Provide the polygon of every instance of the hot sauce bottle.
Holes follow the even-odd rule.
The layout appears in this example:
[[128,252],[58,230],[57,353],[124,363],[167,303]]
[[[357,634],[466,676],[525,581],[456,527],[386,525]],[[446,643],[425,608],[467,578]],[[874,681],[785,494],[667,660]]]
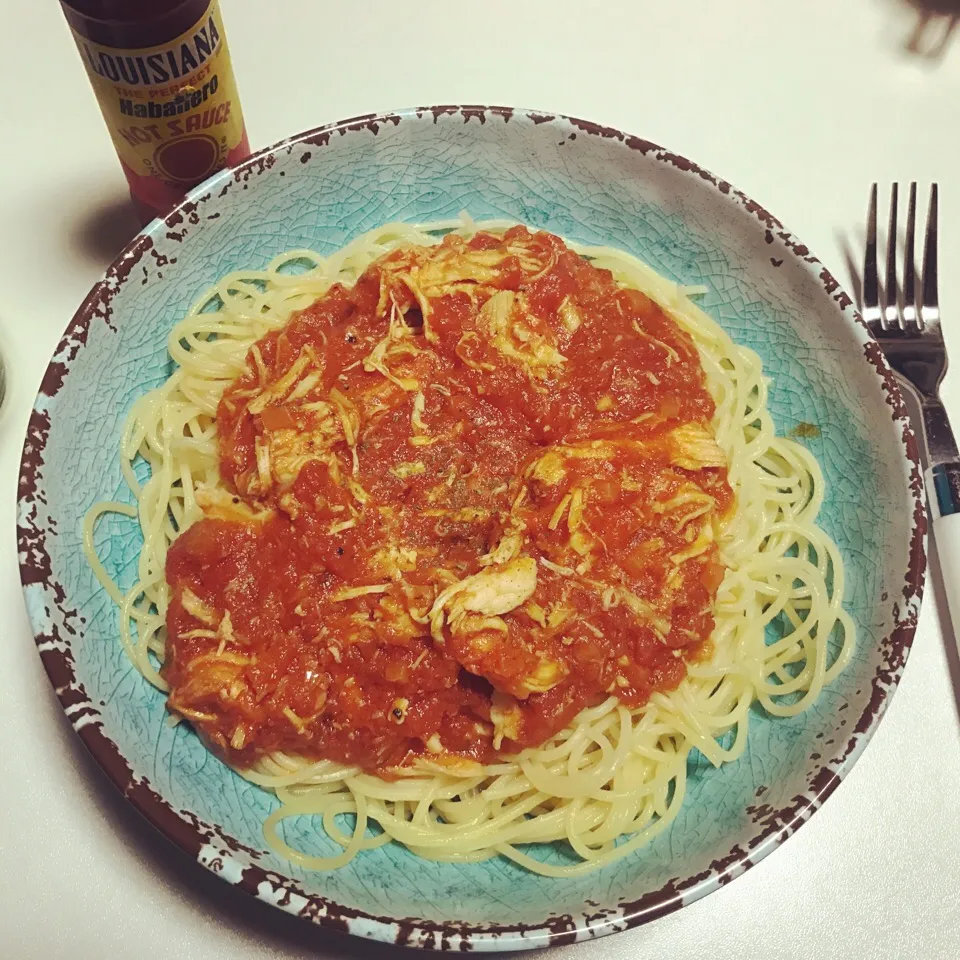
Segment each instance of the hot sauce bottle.
[[243,160],[250,152],[218,0],[60,0],[129,184],[133,200],[145,222],[166,212],[188,190],[218,170]]

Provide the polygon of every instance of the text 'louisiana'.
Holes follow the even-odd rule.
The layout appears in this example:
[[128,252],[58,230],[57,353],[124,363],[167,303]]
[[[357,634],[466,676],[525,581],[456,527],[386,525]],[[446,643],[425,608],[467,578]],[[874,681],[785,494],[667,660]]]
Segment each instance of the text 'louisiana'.
[[145,56],[113,55],[101,50],[95,53],[86,42],[82,46],[91,69],[98,75],[113,82],[121,82],[134,86],[162,83],[191,74],[218,50],[222,39],[212,15],[206,24],[188,41],[180,43],[178,48],[174,47]]

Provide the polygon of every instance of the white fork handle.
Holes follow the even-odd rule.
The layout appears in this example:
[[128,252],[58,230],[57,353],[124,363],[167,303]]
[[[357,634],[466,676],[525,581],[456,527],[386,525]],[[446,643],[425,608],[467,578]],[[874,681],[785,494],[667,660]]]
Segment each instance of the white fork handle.
[[933,523],[933,532],[940,564],[945,596],[955,634],[960,636],[960,463],[949,463],[936,466],[927,472],[928,496]]

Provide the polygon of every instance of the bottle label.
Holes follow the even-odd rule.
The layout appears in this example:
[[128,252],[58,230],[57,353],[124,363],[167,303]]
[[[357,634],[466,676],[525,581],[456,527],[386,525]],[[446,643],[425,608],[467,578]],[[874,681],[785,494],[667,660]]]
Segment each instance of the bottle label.
[[202,18],[184,34],[155,48],[128,50],[101,46],[74,32],[75,39],[118,154],[136,197],[161,210],[215,171],[242,158],[248,152],[245,129],[218,0],[212,0]]

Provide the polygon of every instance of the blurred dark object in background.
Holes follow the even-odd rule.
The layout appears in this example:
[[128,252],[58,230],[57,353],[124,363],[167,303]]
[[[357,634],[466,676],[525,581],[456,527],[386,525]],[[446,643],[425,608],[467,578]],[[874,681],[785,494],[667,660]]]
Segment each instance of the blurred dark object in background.
[[956,28],[960,22],[960,0],[900,0],[916,10],[917,18],[913,31],[904,43],[906,51],[919,57],[930,60],[939,60],[945,52]]

